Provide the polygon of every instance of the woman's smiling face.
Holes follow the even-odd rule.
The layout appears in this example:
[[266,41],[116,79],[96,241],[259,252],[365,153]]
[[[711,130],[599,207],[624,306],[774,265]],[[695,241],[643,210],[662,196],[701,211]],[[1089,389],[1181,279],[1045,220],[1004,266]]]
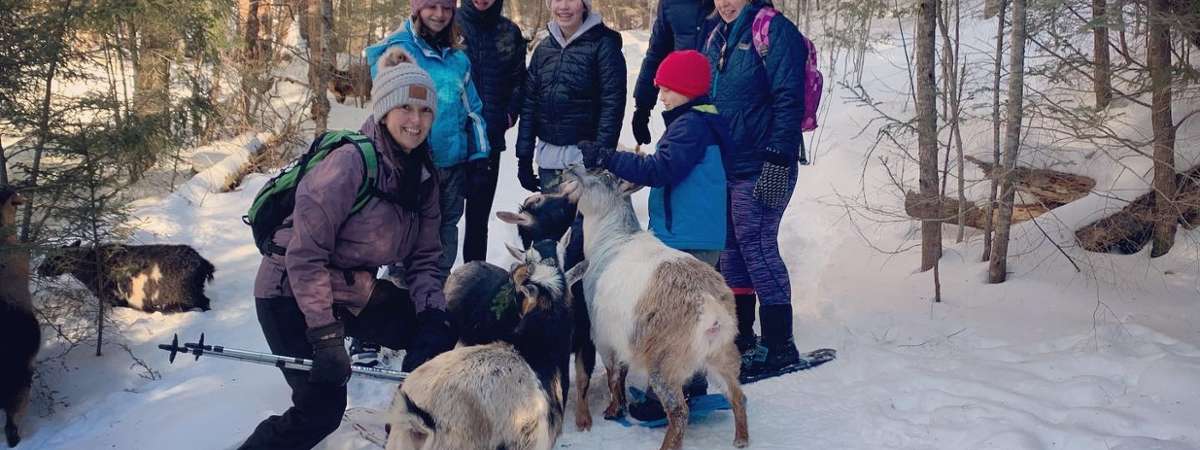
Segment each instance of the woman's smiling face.
[[749,0],[715,0],[714,5],[718,13],[725,22],[730,23],[736,20],[742,9],[747,5]]

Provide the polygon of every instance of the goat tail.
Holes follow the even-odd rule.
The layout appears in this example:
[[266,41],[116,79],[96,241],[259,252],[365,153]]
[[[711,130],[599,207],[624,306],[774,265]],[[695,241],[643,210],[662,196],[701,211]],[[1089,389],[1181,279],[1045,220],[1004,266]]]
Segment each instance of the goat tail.
[[730,308],[725,305],[727,299],[730,304],[733,298],[725,299],[709,294],[704,294],[705,299],[701,310],[696,333],[698,348],[707,350],[701,354],[710,354],[721,350],[732,343],[736,335],[736,321]]
[[423,448],[428,440],[433,438],[437,427],[432,415],[427,411],[416,405],[404,390],[400,390],[397,394],[400,398],[400,404],[392,410],[394,415],[390,420],[392,427],[389,433],[389,443],[388,448],[413,449]]

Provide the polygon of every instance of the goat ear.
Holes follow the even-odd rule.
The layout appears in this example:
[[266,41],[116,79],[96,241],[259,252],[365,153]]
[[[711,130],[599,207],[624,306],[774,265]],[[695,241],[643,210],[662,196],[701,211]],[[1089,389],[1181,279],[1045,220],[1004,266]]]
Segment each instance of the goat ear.
[[505,211],[501,211],[496,213],[497,218],[506,223],[513,224],[520,226],[527,226],[532,224],[532,217],[525,214],[519,214]]
[[523,317],[537,307],[539,291],[537,287],[533,285],[524,285],[519,288],[520,292],[523,297],[521,304],[521,311],[520,315]]
[[629,196],[635,193],[643,188],[644,186],[622,180],[618,186],[618,192],[623,196]]
[[566,285],[568,289],[583,278],[588,268],[588,260],[583,260],[565,273]]
[[510,254],[519,261],[525,261],[525,251],[517,248],[512,245],[506,242],[505,245]]

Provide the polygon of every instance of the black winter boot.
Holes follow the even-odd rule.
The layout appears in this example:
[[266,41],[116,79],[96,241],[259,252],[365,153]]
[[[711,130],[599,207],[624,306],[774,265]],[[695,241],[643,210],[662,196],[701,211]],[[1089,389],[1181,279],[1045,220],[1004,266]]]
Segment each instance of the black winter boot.
[[754,333],[756,295],[752,294],[745,294],[741,295],[735,295],[735,308],[738,327],[738,333],[735,339],[735,343],[740,353],[744,356],[750,351],[754,349],[758,346],[758,338]]
[[[647,388],[643,398],[636,398],[631,394],[628,409],[630,416],[642,422],[653,421],[666,418],[666,414],[659,398],[652,388]],[[685,399],[689,399],[707,394],[708,381],[704,373],[697,373],[683,388]]]
[[762,305],[759,312],[762,317],[762,343],[760,347],[761,353],[744,358],[740,378],[742,383],[747,383],[807,368],[807,361],[801,359],[794,342],[792,328],[793,324],[792,307],[789,303],[782,305]]

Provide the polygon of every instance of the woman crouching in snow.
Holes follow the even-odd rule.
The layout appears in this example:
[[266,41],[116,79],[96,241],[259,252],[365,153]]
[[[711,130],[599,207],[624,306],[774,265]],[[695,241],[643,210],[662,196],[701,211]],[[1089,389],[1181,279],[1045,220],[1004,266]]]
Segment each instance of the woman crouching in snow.
[[[403,369],[408,371],[453,346],[456,338],[446,311],[438,265],[440,255],[438,181],[427,141],[438,103],[432,78],[398,47],[383,55],[372,91],[373,114],[360,129],[378,151],[378,191],[359,211],[351,213],[366,170],[359,149],[348,143],[334,150],[303,177],[296,189],[294,214],[287,220],[294,225],[277,230],[272,244],[283,251],[267,253],[259,268],[254,289],[258,319],[272,353],[313,359],[312,372],[283,369],[283,374],[292,391],[293,406],[281,415],[272,416],[261,422],[240,449],[310,449],[339,427],[347,403],[345,384],[352,373],[343,337],[356,336],[394,348],[407,348]],[[409,293],[375,277],[378,266],[403,262]]]

